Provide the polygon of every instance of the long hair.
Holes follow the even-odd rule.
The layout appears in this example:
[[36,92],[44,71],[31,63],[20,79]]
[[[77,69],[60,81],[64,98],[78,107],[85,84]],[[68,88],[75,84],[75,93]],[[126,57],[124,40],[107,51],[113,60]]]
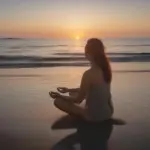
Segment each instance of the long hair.
[[93,38],[88,40],[86,45],[85,48],[85,53],[86,53],[92,56],[96,64],[102,69],[103,73],[104,79],[107,83],[111,83],[112,79],[112,73],[110,64],[108,59],[105,53],[105,49],[104,45],[102,41],[96,38]]

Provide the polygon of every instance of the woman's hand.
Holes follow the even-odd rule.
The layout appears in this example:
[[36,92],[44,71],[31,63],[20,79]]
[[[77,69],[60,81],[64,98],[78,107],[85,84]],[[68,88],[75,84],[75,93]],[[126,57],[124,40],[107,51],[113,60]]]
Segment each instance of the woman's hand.
[[52,99],[61,98],[61,95],[57,92],[49,92],[50,97],[54,98]]
[[65,93],[69,92],[69,89],[65,87],[58,87],[57,90],[61,93]]

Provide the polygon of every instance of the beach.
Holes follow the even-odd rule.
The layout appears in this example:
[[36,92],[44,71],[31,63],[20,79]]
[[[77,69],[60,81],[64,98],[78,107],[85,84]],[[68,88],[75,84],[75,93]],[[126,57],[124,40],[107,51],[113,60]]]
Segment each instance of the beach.
[[[128,123],[123,126],[106,126],[107,128],[98,126],[97,130],[93,134],[93,128],[82,133],[78,128],[56,130],[52,129],[53,125],[62,117],[67,115],[54,107],[53,101],[49,96],[49,91],[56,91],[56,87],[63,86],[73,88],[79,87],[83,72],[89,68],[89,62],[85,59],[84,50],[85,40],[73,40],[35,39],[0,39],[0,149],[5,150],[53,150],[72,149],[66,145],[70,142],[76,143],[74,147],[75,149],[79,150],[81,145],[90,143],[92,141],[97,141],[98,143],[102,143],[105,148],[100,148],[111,150],[150,150],[150,143],[149,145],[150,134],[149,107],[150,103],[149,99],[150,95],[149,91],[150,87],[150,67],[149,38],[128,38],[120,39],[104,39],[104,43],[106,48],[106,52],[109,60],[110,60],[113,74],[113,80],[111,89],[112,93],[112,98],[115,110],[114,113],[114,117],[122,119]],[[88,141],[78,145],[75,139],[71,139],[74,137],[74,132],[80,137],[92,137]]]
[[[0,144],[0,149],[9,149],[32,150],[34,149],[39,150],[49,150],[53,148],[57,142],[76,131],[75,129],[65,130],[52,130],[51,127],[57,119],[65,114],[58,110],[53,105],[53,100],[49,97],[48,92],[55,89],[59,86],[78,87],[79,85],[82,74],[88,67],[55,67],[53,68],[40,68],[4,69],[0,69],[0,95],[1,99],[0,104]],[[123,150],[129,149],[134,150],[149,150],[150,146],[149,142],[150,134],[149,107],[150,103],[149,99],[150,95],[149,91],[150,87],[150,79],[149,81],[150,73],[145,70],[149,70],[149,66],[144,68],[145,71],[138,71],[146,65],[141,66],[134,67],[136,71],[118,72],[113,72],[113,78],[112,89],[113,101],[115,109],[114,117],[123,119],[128,123],[123,126],[114,126],[113,130],[108,141],[108,149]]]
[[[150,150],[150,46],[150,0],[0,0],[0,150]],[[67,103],[62,103],[58,92],[66,92],[61,98],[75,102],[73,106]],[[63,96],[75,96],[77,94],[74,89],[81,87],[78,98],[72,97],[67,98]],[[76,107],[81,100],[83,109]]]

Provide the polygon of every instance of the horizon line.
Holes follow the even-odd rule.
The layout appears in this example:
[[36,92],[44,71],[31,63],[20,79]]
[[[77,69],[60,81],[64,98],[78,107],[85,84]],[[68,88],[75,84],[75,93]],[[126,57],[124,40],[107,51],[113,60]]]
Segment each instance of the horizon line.
[[[72,37],[26,37],[12,36],[0,36],[0,39],[76,39]],[[88,39],[93,37],[96,38],[102,38],[103,39],[107,38],[114,39],[123,38],[121,39],[130,38],[150,38],[150,36],[119,36],[115,37],[117,36],[112,37],[110,36],[111,37],[107,36],[109,37],[100,36],[102,37],[98,36],[92,36],[90,37],[85,37],[78,39],[81,40]]]

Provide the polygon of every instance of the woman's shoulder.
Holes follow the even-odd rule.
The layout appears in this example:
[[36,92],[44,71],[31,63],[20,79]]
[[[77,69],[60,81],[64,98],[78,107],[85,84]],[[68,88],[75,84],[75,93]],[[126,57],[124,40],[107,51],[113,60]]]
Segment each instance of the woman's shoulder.
[[90,80],[90,79],[92,76],[92,71],[93,70],[90,69],[86,70],[83,74],[83,78],[88,79],[86,80]]
[[91,73],[91,69],[86,70],[83,74],[83,76],[89,76]]
[[92,68],[88,70],[88,73],[92,75],[101,76],[103,75],[103,72],[101,68]]
[[102,71],[99,69],[100,70],[91,68],[87,70],[83,73],[83,75],[84,77],[89,78],[93,78],[94,76],[94,78],[99,76],[100,77],[101,76],[102,78]]
[[97,73],[95,74],[99,73],[97,74],[103,74],[103,73],[102,69],[98,68],[100,69],[95,69],[91,68],[87,70],[82,74],[88,75],[92,74],[90,75]]

